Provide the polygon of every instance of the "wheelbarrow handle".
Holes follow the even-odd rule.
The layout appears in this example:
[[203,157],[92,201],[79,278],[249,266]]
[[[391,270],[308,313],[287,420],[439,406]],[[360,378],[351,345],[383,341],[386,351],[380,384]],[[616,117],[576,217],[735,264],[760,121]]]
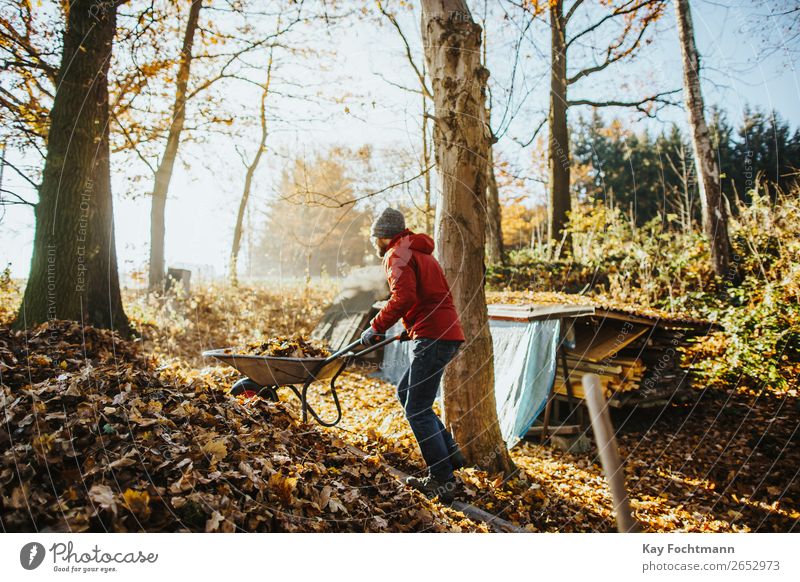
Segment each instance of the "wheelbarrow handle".
[[[358,356],[367,354],[402,338],[404,334],[399,334],[387,338],[359,352],[353,354],[351,355]],[[329,356],[322,364],[327,364],[349,353],[358,346],[361,345],[361,340],[358,339]]]
[[354,356],[361,356],[376,350],[389,344],[402,339],[403,334],[396,334],[398,335],[388,337],[385,339],[354,354]]
[[326,358],[323,364],[329,363],[337,359],[356,348],[361,343],[359,338],[357,340],[335,352]]

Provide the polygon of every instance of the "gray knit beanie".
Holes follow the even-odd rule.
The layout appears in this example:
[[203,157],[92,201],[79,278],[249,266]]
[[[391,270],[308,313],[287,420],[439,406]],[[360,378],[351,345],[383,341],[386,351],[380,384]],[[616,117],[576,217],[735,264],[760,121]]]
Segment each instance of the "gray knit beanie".
[[378,238],[391,238],[405,230],[405,220],[403,214],[398,210],[391,208],[386,208],[376,219],[373,223],[371,229],[371,236]]

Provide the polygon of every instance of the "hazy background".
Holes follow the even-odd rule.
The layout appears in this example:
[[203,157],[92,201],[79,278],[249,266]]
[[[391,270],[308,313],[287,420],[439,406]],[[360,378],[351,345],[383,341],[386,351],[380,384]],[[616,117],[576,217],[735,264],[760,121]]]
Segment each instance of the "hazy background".
[[[277,197],[284,174],[300,159],[312,160],[338,146],[356,154],[343,156],[354,195],[379,189],[415,175],[420,151],[421,98],[396,86],[417,87],[417,82],[405,56],[403,44],[396,32],[373,9],[367,16],[353,16],[327,26],[311,23],[296,34],[295,41],[316,52],[300,61],[276,50],[275,94],[268,102],[270,130],[265,159],[258,171],[247,217],[239,272],[246,278],[250,267],[249,255],[269,243],[270,221],[294,218],[295,228],[324,236],[328,228],[324,218],[300,220],[288,206],[270,210],[269,202]],[[257,140],[258,89],[233,83],[217,88],[233,121],[229,134],[192,132],[182,143],[167,202],[166,257],[168,266],[189,266],[208,275],[222,276],[226,271],[234,222],[245,171],[238,149],[249,158]],[[702,56],[705,105],[721,107],[736,127],[746,106],[776,111],[795,129],[800,123],[798,75],[794,53],[780,51],[765,59],[763,35],[753,33],[756,27],[772,26],[768,41],[778,46],[785,33],[776,20],[764,20],[765,4],[698,2],[692,4],[698,48]],[[521,45],[516,71],[513,57],[518,41],[501,2],[493,5],[486,17],[493,129],[501,135],[495,151],[522,180],[517,187],[531,205],[543,202],[542,170],[534,147],[521,148],[546,114],[549,82],[549,33],[546,20],[535,23]],[[642,49],[632,63],[618,64],[570,88],[571,97],[639,97],[649,93],[681,87],[681,65],[672,7],[657,25],[653,43]],[[133,155],[112,154],[117,250],[123,281],[132,282],[126,275],[145,269],[149,242],[149,194],[153,182]],[[9,264],[14,277],[27,276],[35,228],[31,207],[11,206],[0,209],[0,264]],[[409,206],[419,196],[421,179],[356,206],[357,215],[346,217],[336,237],[362,237],[372,206],[400,201]],[[653,120],[627,109],[604,109],[603,116],[623,118],[633,129],[658,132],[672,122],[686,128],[683,107],[667,107]],[[399,18],[418,59],[422,63],[417,13],[405,12]],[[7,170],[3,175],[4,186],[36,198],[33,189]],[[37,161],[9,148],[5,156],[18,166]],[[258,65],[265,53],[252,55],[252,78],[261,82]],[[588,107],[570,108],[570,122],[591,113]],[[485,15],[485,3],[470,2],[477,20]],[[281,248],[286,242],[276,235],[273,246]],[[539,135],[546,138],[546,126]]]

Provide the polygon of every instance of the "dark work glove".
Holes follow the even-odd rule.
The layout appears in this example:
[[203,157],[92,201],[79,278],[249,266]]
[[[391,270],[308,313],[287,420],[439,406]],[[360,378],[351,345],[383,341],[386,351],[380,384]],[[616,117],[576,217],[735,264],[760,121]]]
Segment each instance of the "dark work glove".
[[408,341],[410,338],[409,332],[407,330],[403,330],[400,335],[399,340],[400,341]]
[[382,335],[378,333],[375,329],[370,326],[362,333],[360,341],[362,345],[366,346],[370,346],[376,344],[382,340]]

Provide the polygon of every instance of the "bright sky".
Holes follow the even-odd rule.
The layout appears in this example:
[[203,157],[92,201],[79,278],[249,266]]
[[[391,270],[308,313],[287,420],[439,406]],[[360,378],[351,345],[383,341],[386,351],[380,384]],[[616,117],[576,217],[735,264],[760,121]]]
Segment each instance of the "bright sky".
[[[277,98],[273,105],[281,121],[273,122],[267,159],[260,168],[254,194],[252,219],[257,229],[258,210],[269,197],[288,155],[311,154],[330,145],[363,145],[419,151],[420,97],[392,86],[386,80],[413,88],[416,81],[405,59],[401,41],[390,26],[376,27],[373,21],[346,24],[319,38],[321,45],[336,52],[337,71],[320,73],[316,67],[289,65],[282,69],[284,77],[312,85],[321,84],[327,94],[342,98],[342,103],[312,104]],[[225,273],[244,169],[235,149],[237,145],[250,154],[253,142],[216,138],[204,145],[190,144],[183,148],[173,177],[167,209],[166,259],[168,265],[209,265],[218,276]],[[776,110],[795,128],[800,125],[799,88],[796,64],[779,53],[767,63],[754,63],[752,59],[760,52],[761,41],[742,31],[753,25],[753,8],[739,9],[703,0],[692,4],[698,44],[704,68],[703,90],[707,105],[717,104],[727,110],[730,121],[736,126],[746,105]],[[671,6],[665,21],[659,24],[655,41],[631,64],[618,65],[577,85],[571,95],[598,98],[640,96],[647,92],[681,87],[681,67]],[[497,147],[501,154],[524,169],[530,155],[510,138],[528,140],[530,130],[539,123],[547,105],[547,31],[543,23],[533,28],[541,55],[528,44],[522,44],[526,56],[518,64],[513,103],[519,104],[524,93],[531,92]],[[118,166],[113,180],[118,261],[124,273],[143,268],[147,260],[149,229],[149,200],[143,195],[152,183],[140,183],[135,198],[121,175],[126,170]],[[27,276],[33,237],[33,214],[30,208],[14,206],[5,208],[0,227],[0,264],[10,263],[14,277]],[[493,37],[497,21],[489,20],[489,65],[493,82],[508,87],[515,39],[508,31]],[[658,130],[669,121],[685,125],[684,110],[675,108],[661,113],[658,120],[644,120],[619,108],[605,113],[632,119],[638,127]],[[229,97],[249,115],[257,113],[257,97],[245,90]],[[410,41],[419,49],[418,16],[409,14],[402,21]],[[502,115],[502,90],[495,87],[494,129]],[[536,202],[543,194],[542,187],[531,182],[531,199]],[[580,113],[589,114],[587,107],[569,110],[573,119]],[[6,186],[19,186],[9,172],[5,173]],[[484,3],[470,2],[478,15]],[[19,162],[12,151],[8,159]]]

